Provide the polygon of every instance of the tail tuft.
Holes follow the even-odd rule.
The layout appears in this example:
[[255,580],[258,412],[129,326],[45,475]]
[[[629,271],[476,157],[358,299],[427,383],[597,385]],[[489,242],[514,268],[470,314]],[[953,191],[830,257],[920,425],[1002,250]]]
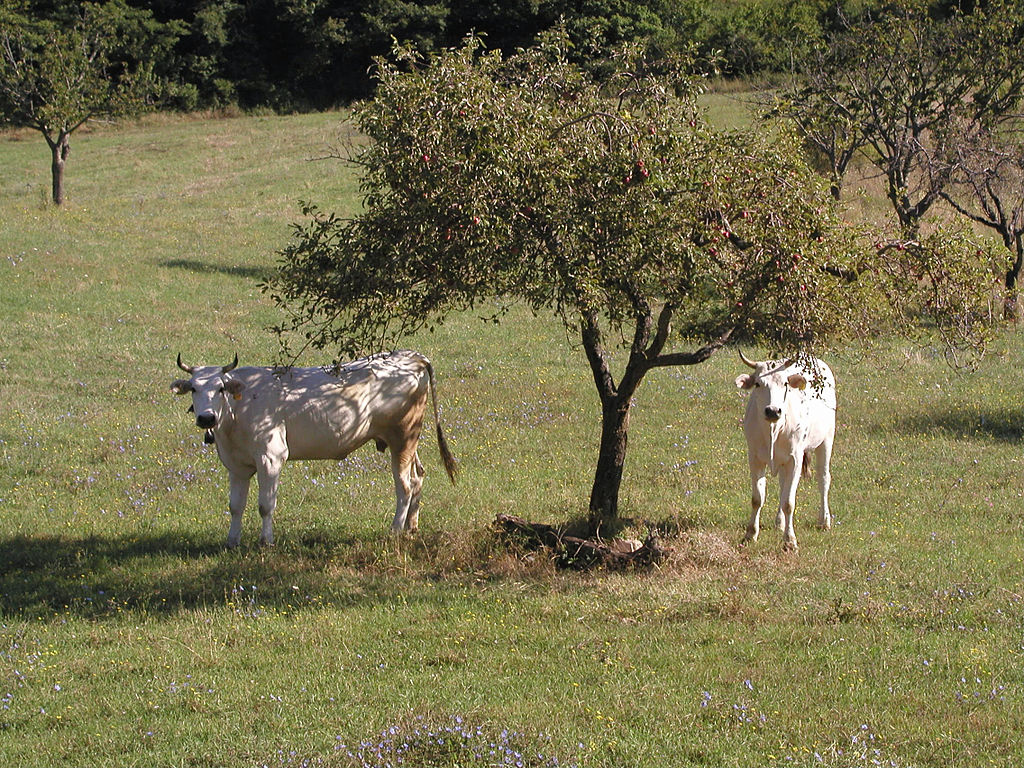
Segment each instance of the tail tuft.
[[813,452],[809,451],[805,451],[802,464],[802,473],[803,478],[809,478],[813,475],[812,468]]
[[452,483],[455,484],[459,470],[458,465],[453,455],[450,450],[445,436],[439,422],[438,421],[436,429],[439,449],[445,469]]
[[433,368],[428,360],[427,367],[438,442],[439,451],[446,471],[452,483],[455,484],[458,472],[458,465],[449,447],[440,422]]

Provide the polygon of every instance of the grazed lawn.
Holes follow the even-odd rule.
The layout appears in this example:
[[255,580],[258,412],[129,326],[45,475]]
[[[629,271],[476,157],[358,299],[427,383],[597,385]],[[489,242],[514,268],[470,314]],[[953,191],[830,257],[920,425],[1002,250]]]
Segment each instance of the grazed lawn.
[[510,555],[488,530],[499,510],[552,523],[583,513],[596,454],[597,408],[581,351],[551,320],[516,311],[498,328],[466,316],[409,343],[429,355],[437,368],[442,417],[464,471],[456,489],[445,480],[431,435],[420,452],[428,471],[420,537],[397,543],[386,534],[394,502],[386,459],[367,447],[340,464],[298,463],[285,469],[274,550],[258,550],[256,511],[248,516],[241,550],[226,552],[226,477],[169,386],[178,350],[191,362],[274,362],[273,310],[258,289],[304,198],[344,210],[357,204],[355,180],[338,161],[313,161],[336,136],[340,115],[161,121],[81,135],[74,143],[66,209],[49,207],[46,147],[29,134],[0,137],[0,297],[4,321],[0,376],[0,752],[8,765],[357,766],[380,750],[416,765],[573,764],[588,766],[1019,766],[1024,712],[1020,387],[1024,344],[1010,331],[976,373],[954,373],[936,352],[895,339],[879,354],[853,350],[828,357],[839,379],[840,416],[834,467],[834,532],[816,532],[813,483],[800,491],[799,556],[782,555],[776,531],[740,551],[748,495],[740,397],[731,381],[742,369],[730,350],[698,368],[657,372],[639,390],[622,504],[642,535],[649,523],[664,526],[677,555],[660,571],[645,574],[559,573],[543,557]]

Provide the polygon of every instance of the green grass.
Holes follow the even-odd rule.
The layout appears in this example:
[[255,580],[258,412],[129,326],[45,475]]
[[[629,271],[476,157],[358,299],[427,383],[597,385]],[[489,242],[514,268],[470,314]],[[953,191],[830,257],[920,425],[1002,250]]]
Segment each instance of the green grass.
[[675,557],[653,574],[559,573],[543,558],[511,555],[488,532],[497,511],[557,523],[583,514],[596,455],[597,407],[582,352],[554,321],[517,310],[498,328],[466,315],[408,343],[435,361],[444,424],[463,469],[458,488],[447,484],[430,434],[421,452],[428,473],[419,538],[396,542],[387,533],[394,499],[386,459],[367,447],[340,464],[298,463],[285,468],[273,550],[256,548],[257,514],[249,510],[241,549],[225,551],[227,478],[169,387],[179,350],[190,362],[273,362],[276,312],[256,287],[297,219],[299,198],[353,211],[358,193],[350,170],[337,161],[312,161],[337,140],[341,114],[315,116],[151,121],[74,136],[66,208],[49,206],[46,145],[30,134],[0,136],[0,299],[5,333],[0,358],[0,755],[8,765],[145,766],[358,765],[389,727],[419,744],[418,765],[490,765],[451,748],[473,740],[440,732],[459,719],[485,740],[587,766],[1019,766],[1024,752],[1022,416],[1016,372],[1024,365],[1024,343],[1010,330],[975,373],[956,373],[932,350],[894,339],[881,353],[854,349],[828,357],[839,379],[840,416],[833,472],[834,531],[817,532],[813,483],[801,488],[797,556],[783,555],[777,531],[740,550],[748,497],[737,361],[730,350],[697,368],[653,372],[638,391],[622,502],[625,515],[668,527]]

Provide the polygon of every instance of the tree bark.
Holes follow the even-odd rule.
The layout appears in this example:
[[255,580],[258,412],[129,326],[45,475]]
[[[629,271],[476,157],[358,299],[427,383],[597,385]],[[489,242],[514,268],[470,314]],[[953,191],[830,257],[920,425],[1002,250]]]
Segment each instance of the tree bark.
[[1014,238],[1008,237],[1009,232],[1004,232],[1004,243],[1015,252],[1014,262],[1006,272],[1004,283],[1006,290],[1004,305],[1004,320],[1015,321],[1019,319],[1019,293],[1017,284],[1021,270],[1024,265],[1024,239],[1019,232]]
[[69,143],[69,135],[62,131],[56,140],[47,139],[50,145],[52,157],[51,169],[52,173],[52,200],[57,205],[61,205],[64,200],[64,173],[66,161],[70,150]]
[[637,364],[640,357],[635,352],[645,346],[648,339],[652,318],[649,314],[638,316],[633,349],[620,383],[616,385],[607,362],[596,311],[582,317],[582,340],[598,392],[602,413],[601,441],[589,506],[589,525],[595,533],[604,525],[615,520],[618,515],[618,495],[621,484],[628,441],[629,411],[633,395],[647,369]]
[[634,396],[644,376],[652,369],[658,367],[695,365],[705,361],[732,336],[733,328],[728,328],[717,338],[695,351],[662,354],[670,335],[674,306],[666,303],[657,314],[645,300],[639,298],[633,302],[636,308],[634,335],[627,363],[619,382],[615,382],[607,362],[596,311],[582,316],[582,339],[599,396],[602,412],[601,440],[589,507],[589,525],[595,534],[618,518],[618,500],[627,451],[630,410]]
[[618,497],[622,479],[628,443],[628,433],[631,398],[626,398],[624,403],[620,397],[613,397],[602,404],[602,429],[598,460],[593,483],[589,507],[590,525],[595,532],[603,525],[615,520],[618,516]]

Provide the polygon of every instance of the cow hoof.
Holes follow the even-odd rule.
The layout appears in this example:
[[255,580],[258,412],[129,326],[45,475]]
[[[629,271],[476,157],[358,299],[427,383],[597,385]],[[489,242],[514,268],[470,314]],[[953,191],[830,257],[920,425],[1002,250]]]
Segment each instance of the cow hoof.
[[798,554],[798,544],[794,541],[787,541],[783,543],[782,551],[794,554]]

